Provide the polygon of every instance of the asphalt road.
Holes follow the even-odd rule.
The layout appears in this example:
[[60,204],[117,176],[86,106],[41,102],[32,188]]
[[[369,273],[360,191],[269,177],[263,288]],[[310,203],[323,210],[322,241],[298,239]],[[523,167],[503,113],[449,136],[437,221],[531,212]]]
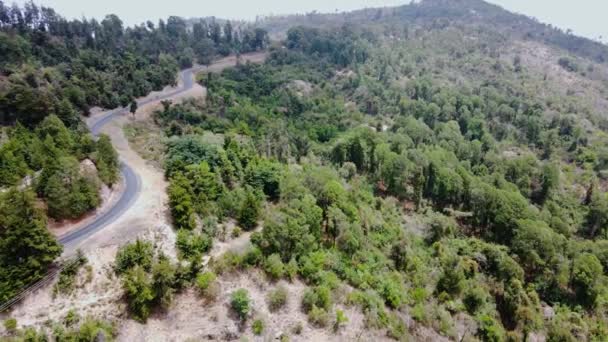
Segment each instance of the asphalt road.
[[[141,184],[140,179],[136,172],[125,162],[121,160],[121,173],[125,183],[125,187],[119,199],[111,208],[100,215],[92,222],[79,229],[66,234],[58,238],[58,241],[66,247],[74,246],[81,241],[97,232],[120,217],[134,202],[140,191]],[[194,85],[193,74],[193,69],[188,69],[181,71],[179,75],[183,83],[181,87],[172,92],[155,97],[148,98],[138,101],[138,108],[152,102],[171,98],[191,89]],[[94,136],[98,136],[104,126],[116,117],[122,115],[128,115],[128,108],[118,108],[113,110],[109,111],[89,127],[90,130]]]

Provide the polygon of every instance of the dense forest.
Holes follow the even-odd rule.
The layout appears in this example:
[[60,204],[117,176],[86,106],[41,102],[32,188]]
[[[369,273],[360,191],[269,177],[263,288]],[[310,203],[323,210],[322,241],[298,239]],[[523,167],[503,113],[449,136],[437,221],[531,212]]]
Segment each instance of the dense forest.
[[[207,303],[218,299],[220,279],[229,283],[233,275],[261,269],[269,283],[301,281],[307,286],[299,306],[315,329],[331,328],[337,335],[349,319],[339,307],[355,307],[363,313],[365,327],[393,340],[416,340],[412,324],[423,326],[448,339],[464,341],[608,341],[608,134],[608,97],[607,46],[575,36],[477,0],[428,0],[397,8],[360,11],[342,15],[318,15],[269,19],[261,25],[272,32],[285,30],[282,40],[270,44],[264,30],[236,31],[229,25],[200,22],[191,27],[179,18],[125,30],[115,16],[101,21],[48,21],[49,16],[16,15],[8,8],[0,18],[6,44],[24,44],[25,63],[3,63],[7,81],[0,99],[6,122],[13,122],[1,151],[0,171],[15,177],[4,185],[14,184],[33,171],[42,170],[31,191],[9,190],[0,201],[1,266],[1,290],[10,294],[13,278],[25,283],[45,270],[39,259],[31,270],[15,269],[14,239],[44,237],[44,259],[47,265],[61,250],[45,233],[44,214],[33,205],[34,197],[59,200],[53,177],[72,179],[72,185],[91,198],[75,201],[83,211],[96,205],[95,189],[75,171],[76,161],[90,155],[96,162],[96,150],[112,148],[105,137],[93,141],[77,118],[91,106],[127,105],[133,98],[172,82],[179,67],[208,63],[217,55],[267,49],[264,64],[243,63],[218,73],[200,72],[197,81],[208,89],[205,101],[164,102],[152,119],[162,133],[164,170],[171,219],[176,233],[177,262],[157,250],[153,242],[138,240],[119,248],[112,272],[121,282],[130,317],[143,323],[158,309],[168,310],[177,293],[194,286]],[[217,228],[228,221],[236,224],[233,236],[252,231],[250,248],[242,252],[229,251],[207,263],[206,256],[224,233]],[[237,289],[227,303],[239,321],[259,336],[268,322],[252,318],[253,304],[247,289]],[[39,91],[52,98],[39,117],[22,116],[9,91]],[[268,293],[267,305],[272,313],[283,308],[290,295],[279,285]],[[519,49],[529,43],[550,45],[546,68],[537,66],[530,49]],[[47,214],[53,217],[70,217],[60,203]],[[72,62],[55,62],[50,51],[62,51]],[[56,111],[55,100],[70,108],[71,116]],[[71,96],[71,87],[83,91],[81,105]],[[28,71],[40,79],[38,88],[28,82]],[[116,178],[99,176],[110,185]],[[36,34],[60,39],[35,39]],[[25,255],[43,255],[26,249]],[[280,341],[290,340],[286,331]]]
[[[107,136],[93,137],[81,118],[88,115],[91,107],[112,108],[129,105],[134,99],[176,83],[176,74],[179,69],[191,67],[195,63],[207,64],[217,56],[263,49],[268,42],[265,31],[243,27],[233,28],[228,21],[221,26],[216,22],[199,21],[189,26],[183,18],[173,17],[155,24],[150,22],[134,27],[125,27],[117,16],[109,15],[99,23],[95,19],[67,20],[51,9],[27,2],[22,9],[16,5],[8,6],[0,2],[0,126],[0,213],[0,302],[7,300],[19,289],[43,276],[48,266],[61,252],[61,247],[46,230],[47,216],[57,220],[78,218],[98,206],[101,200],[99,192],[101,183],[111,186],[119,181],[119,167],[118,156]],[[96,172],[88,172],[81,164],[86,158],[94,163]],[[37,199],[43,200],[45,204],[41,209]]]
[[[527,83],[542,84],[547,78],[523,67],[521,59],[503,60],[498,51],[508,38],[496,31],[482,32],[473,27],[447,25],[410,34],[411,25],[396,30],[393,22],[365,26],[349,25],[328,29],[297,27],[289,29],[280,47],[272,48],[264,65],[245,64],[218,74],[201,74],[200,81],[209,91],[207,102],[167,106],[156,115],[168,138],[165,163],[172,218],[178,233],[177,247],[183,259],[199,260],[217,235],[213,222],[234,219],[244,231],[253,230],[251,250],[243,254],[228,253],[212,264],[213,273],[224,274],[259,266],[272,279],[303,279],[310,287],[301,302],[311,324],[321,327],[339,321],[334,303],[358,306],[365,313],[366,325],[399,340],[409,336],[399,312],[405,311],[416,321],[456,340],[456,320],[473,320],[475,327],[466,338],[488,341],[525,340],[533,333],[542,333],[550,341],[607,340],[608,258],[608,211],[604,180],[606,139],[600,128],[605,120],[597,108],[575,96],[541,98]],[[205,293],[213,276],[203,272],[200,277]],[[573,73],[564,58],[552,62]],[[582,120],[589,120],[594,127],[582,127]],[[345,286],[354,289],[340,297]],[[219,141],[205,132],[223,136]]]

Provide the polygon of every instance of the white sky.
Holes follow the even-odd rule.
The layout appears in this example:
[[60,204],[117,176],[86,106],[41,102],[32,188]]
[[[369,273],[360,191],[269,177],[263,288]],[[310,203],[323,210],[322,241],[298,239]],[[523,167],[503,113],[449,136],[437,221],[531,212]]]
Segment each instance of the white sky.
[[[255,19],[256,15],[303,13],[315,10],[322,12],[344,11],[369,7],[394,6],[410,3],[410,0],[211,0],[174,0],[166,1],[150,0],[146,1],[118,0],[35,0],[36,3],[51,7],[64,16],[71,18],[91,17],[102,18],[109,13],[117,14],[128,25],[138,24],[150,20],[154,21],[173,15],[185,17],[200,17],[213,16],[231,19]],[[608,41],[608,0],[487,0],[492,3],[498,4],[512,11],[535,17],[542,21],[566,29],[570,28],[577,34],[595,39],[603,35],[603,42]],[[27,0],[17,0],[16,3],[22,4]],[[9,4],[11,0],[5,0]]]

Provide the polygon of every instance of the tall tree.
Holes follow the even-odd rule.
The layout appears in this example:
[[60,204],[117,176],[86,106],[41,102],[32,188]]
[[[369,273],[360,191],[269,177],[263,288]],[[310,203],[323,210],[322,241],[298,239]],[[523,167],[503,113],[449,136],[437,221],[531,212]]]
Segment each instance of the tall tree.
[[35,206],[33,193],[29,191],[20,191],[12,189],[0,196],[0,302],[4,302],[24,286],[41,278],[45,273],[48,267],[62,252],[62,248],[46,228],[46,216]]

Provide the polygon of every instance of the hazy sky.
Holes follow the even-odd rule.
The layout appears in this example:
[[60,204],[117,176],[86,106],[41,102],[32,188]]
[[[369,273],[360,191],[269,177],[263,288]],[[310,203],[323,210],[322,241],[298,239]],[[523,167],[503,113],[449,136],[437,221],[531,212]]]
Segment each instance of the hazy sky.
[[[315,10],[323,12],[343,11],[368,7],[393,6],[409,3],[411,0],[211,0],[159,0],[145,1],[121,0],[34,0],[37,3],[52,7],[65,16],[70,18],[83,16],[100,18],[109,13],[116,13],[128,25],[138,24],[147,20],[156,20],[173,15],[192,17],[213,16],[232,19],[253,19],[258,15],[296,13],[303,13]],[[604,37],[603,41],[608,41],[608,0],[488,0],[509,10],[535,17],[544,22],[566,29],[570,28],[577,34],[596,39],[600,36]],[[18,0],[17,3],[22,3],[26,0]],[[9,4],[11,0],[5,0]]]

